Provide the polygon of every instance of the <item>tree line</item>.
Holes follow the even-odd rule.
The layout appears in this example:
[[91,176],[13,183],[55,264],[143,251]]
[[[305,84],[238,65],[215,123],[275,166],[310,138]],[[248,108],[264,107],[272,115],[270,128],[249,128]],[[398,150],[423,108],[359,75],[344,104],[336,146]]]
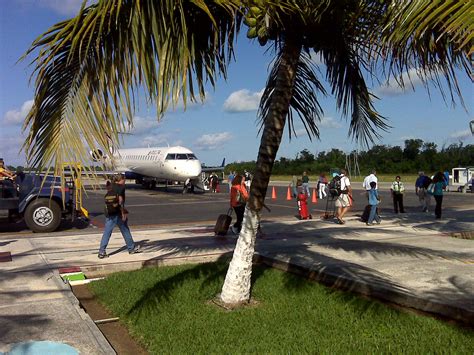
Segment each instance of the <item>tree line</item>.
[[[349,168],[354,176],[357,165],[362,176],[366,175],[370,170],[375,168],[379,174],[415,174],[419,171],[431,172],[449,170],[455,167],[461,167],[474,166],[474,144],[465,145],[461,143],[455,143],[448,146],[443,146],[440,150],[434,142],[425,142],[420,139],[409,139],[404,142],[404,147],[383,145],[375,145],[367,151],[353,151],[348,154],[338,149],[334,148],[329,151],[324,151],[314,154],[307,149],[300,151],[294,159],[283,157],[276,161],[273,168],[272,175],[298,175],[305,171],[311,174],[327,173],[334,169]],[[226,166],[225,172],[235,171],[242,172],[245,170],[255,171],[256,161],[232,163]]]

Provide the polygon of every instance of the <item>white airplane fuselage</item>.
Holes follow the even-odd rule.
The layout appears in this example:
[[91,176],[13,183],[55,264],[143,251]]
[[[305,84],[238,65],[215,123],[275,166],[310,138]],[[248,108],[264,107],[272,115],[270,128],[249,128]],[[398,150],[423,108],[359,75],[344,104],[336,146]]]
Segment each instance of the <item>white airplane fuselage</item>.
[[201,164],[192,151],[184,147],[178,146],[172,147],[133,148],[127,149],[120,149],[114,153],[115,166],[115,170],[123,172],[131,172],[148,177],[152,177],[159,180],[184,181],[200,177],[201,171]]

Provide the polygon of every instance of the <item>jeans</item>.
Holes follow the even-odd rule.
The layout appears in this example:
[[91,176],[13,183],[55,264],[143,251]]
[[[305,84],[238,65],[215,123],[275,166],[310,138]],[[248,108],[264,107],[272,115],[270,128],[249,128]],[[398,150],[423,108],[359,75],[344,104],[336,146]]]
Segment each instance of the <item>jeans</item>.
[[443,195],[434,195],[434,198],[436,202],[435,210],[435,214],[436,218],[441,218],[442,209],[442,205]]
[[245,205],[237,205],[239,206],[234,206],[233,208],[236,214],[236,221],[233,226],[240,231],[242,226],[243,219],[244,217]]
[[397,213],[400,211],[400,213],[404,213],[403,198],[403,194],[398,194],[394,193],[393,196],[393,198],[394,212]]
[[420,203],[424,212],[426,212],[429,210],[431,202],[431,195],[430,195],[427,193],[425,188],[420,188],[418,191],[418,195]]
[[310,197],[310,194],[309,183],[302,183],[303,190],[304,194],[305,192],[307,196]]
[[117,215],[113,216],[106,217],[105,226],[99,249],[99,253],[105,253],[107,246],[113,230],[116,225],[118,226],[125,241],[128,251],[132,251],[135,246],[130,230],[128,226],[127,221],[123,221],[121,215]]
[[369,224],[373,223],[373,222],[375,218],[376,222],[380,222],[380,218],[377,214],[376,212],[377,210],[377,205],[371,205],[371,208],[369,217],[367,223]]
[[295,186],[292,187],[293,193],[293,198],[296,198],[298,194],[297,187]]

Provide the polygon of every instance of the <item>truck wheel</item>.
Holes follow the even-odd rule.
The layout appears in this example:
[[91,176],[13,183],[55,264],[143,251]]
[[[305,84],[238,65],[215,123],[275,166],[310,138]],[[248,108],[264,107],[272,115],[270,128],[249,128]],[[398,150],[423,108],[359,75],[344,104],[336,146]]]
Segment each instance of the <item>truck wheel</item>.
[[49,199],[35,199],[27,206],[24,217],[27,225],[33,232],[50,232],[55,231],[58,227],[60,223],[61,219],[61,211],[60,207],[57,202]]

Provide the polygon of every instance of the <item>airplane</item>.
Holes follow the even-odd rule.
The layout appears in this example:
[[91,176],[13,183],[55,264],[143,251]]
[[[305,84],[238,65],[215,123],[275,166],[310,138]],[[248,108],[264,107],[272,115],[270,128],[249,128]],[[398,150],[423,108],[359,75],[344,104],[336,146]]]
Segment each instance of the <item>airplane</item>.
[[224,158],[220,166],[205,166],[207,165],[203,164],[201,170],[203,172],[209,172],[224,171],[225,167],[225,158]]
[[112,158],[99,149],[96,149],[89,152],[91,159],[95,162],[101,162],[108,169],[112,169],[112,172],[101,172],[101,174],[125,173],[126,179],[134,179],[137,184],[141,184],[146,188],[154,188],[159,181],[169,181],[184,182],[186,186],[196,186],[202,189],[201,172],[202,170],[200,161],[190,149],[180,146],[174,146],[172,147],[161,147],[139,148],[119,149],[113,153],[113,156],[115,165],[112,164]]

